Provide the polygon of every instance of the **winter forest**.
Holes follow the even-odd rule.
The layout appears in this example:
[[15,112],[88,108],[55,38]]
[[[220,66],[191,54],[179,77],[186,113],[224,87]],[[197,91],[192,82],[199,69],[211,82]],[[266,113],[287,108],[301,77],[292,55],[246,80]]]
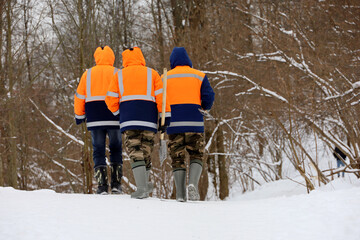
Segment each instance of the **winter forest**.
[[[226,199],[234,186],[245,192],[268,182],[300,176],[308,192],[329,182],[341,171],[360,177],[360,1],[353,0],[158,0],[0,0],[0,186],[9,186],[22,190],[51,189],[61,193],[93,193],[94,189],[91,137],[84,124],[77,126],[74,119],[74,94],[82,73],[95,64],[93,55],[96,47],[108,45],[114,50],[116,58],[114,67],[121,67],[121,53],[125,47],[137,46],[142,49],[147,65],[162,73],[163,68],[170,69],[169,56],[174,46],[186,47],[195,68],[205,72],[216,94],[214,106],[205,122],[206,158],[199,186],[201,200]],[[169,157],[161,167],[158,158],[159,140],[157,135],[150,180],[154,183],[153,197],[174,198],[174,186]],[[124,151],[124,163],[123,192],[129,195],[135,188],[129,160]],[[345,166],[338,169],[332,153],[336,146],[347,156]]]

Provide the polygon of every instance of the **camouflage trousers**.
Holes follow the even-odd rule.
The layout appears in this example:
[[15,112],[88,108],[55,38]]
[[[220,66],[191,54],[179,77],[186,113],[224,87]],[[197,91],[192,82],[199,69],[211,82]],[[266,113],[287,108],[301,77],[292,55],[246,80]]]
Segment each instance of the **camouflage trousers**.
[[185,158],[186,150],[189,154],[190,158],[190,162],[195,161],[202,165],[202,163],[204,152],[204,133],[200,133],[186,132],[187,133],[169,134],[169,142],[168,149],[169,147],[170,154],[172,161],[172,166],[173,170],[180,169],[186,169]]
[[130,158],[132,168],[145,165],[148,171],[151,167],[151,154],[153,150],[155,133],[151,131],[143,130],[127,130],[123,133],[125,137],[125,147],[126,151]]

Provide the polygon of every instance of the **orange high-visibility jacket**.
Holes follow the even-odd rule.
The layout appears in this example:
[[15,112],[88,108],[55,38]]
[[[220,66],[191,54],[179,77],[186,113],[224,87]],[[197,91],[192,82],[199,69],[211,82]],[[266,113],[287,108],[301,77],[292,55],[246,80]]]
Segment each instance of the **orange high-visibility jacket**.
[[[162,107],[163,84],[159,75],[155,70],[145,66],[145,60],[141,51],[138,47],[125,50],[122,54],[123,60],[123,69],[118,71],[113,77],[109,87],[107,95],[105,100],[108,107],[113,114],[116,115],[120,113],[120,127],[121,131],[138,129],[141,130],[148,130],[157,132],[158,113],[161,113]],[[166,116],[169,117],[171,116],[169,103],[166,103]]]
[[203,116],[199,110],[210,110],[213,104],[215,95],[206,75],[202,72],[193,68],[192,67],[192,63],[184,47],[175,47],[170,57],[171,70],[168,73],[167,80],[167,99],[171,106],[171,122],[167,130],[167,134],[174,134],[188,132],[204,132],[204,125]]
[[119,128],[119,120],[118,116],[114,116],[108,109],[105,102],[105,99],[108,87],[113,76],[119,69],[113,67],[115,56],[111,48],[106,45],[104,48],[98,47],[94,53],[94,57],[97,65],[89,69],[83,74],[74,97],[74,103],[75,119],[86,119],[87,128],[90,130],[98,128]]

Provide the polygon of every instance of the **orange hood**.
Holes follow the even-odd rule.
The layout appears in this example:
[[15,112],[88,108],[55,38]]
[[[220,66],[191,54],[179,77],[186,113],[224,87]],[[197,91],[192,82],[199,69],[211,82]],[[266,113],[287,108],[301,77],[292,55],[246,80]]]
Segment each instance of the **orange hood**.
[[100,47],[97,48],[94,54],[96,65],[109,65],[113,66],[115,60],[115,56],[113,51],[110,47],[106,46],[103,49]]
[[145,66],[145,60],[141,50],[137,47],[135,47],[131,49],[133,50],[128,49],[122,52],[123,62],[123,67],[126,67],[136,65],[140,65]]

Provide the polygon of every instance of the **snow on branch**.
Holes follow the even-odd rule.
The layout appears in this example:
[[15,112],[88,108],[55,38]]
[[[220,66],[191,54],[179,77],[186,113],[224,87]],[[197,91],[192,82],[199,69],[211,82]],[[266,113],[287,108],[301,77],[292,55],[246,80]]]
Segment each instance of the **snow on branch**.
[[353,83],[352,86],[354,89],[359,88],[360,88],[360,81]]
[[54,122],[42,112],[38,106],[34,103],[32,99],[29,98],[30,101],[36,108],[45,119],[49,122],[57,129],[62,133],[71,139],[75,142],[81,145],[84,145],[84,142],[82,140],[78,139],[74,136],[68,133],[62,128]]
[[[288,100],[281,96],[275,92],[261,86],[253,81],[247,77],[243,75],[227,71],[203,71],[204,73],[209,74],[215,74],[228,75],[238,77],[243,79],[252,84],[254,87],[255,88],[268,94],[271,96],[276,98],[285,103],[288,103]],[[243,93],[239,93],[235,95],[237,96],[242,94]]]
[[349,168],[351,164],[347,165],[343,167],[339,168],[335,168],[324,170],[322,171],[325,172],[330,172],[330,173],[326,175],[328,177],[333,175],[338,174],[342,172],[347,173],[356,173],[360,172],[360,169],[353,168]]
[[281,162],[270,163],[268,162],[262,161],[256,158],[257,157],[250,159],[252,158],[243,158],[243,155],[231,153],[210,153],[207,155],[211,155],[214,156],[219,155],[223,156],[237,158],[235,157],[241,158],[242,161],[254,162],[259,163],[270,166],[277,166],[281,165]]
[[[264,22],[268,25],[278,30],[282,33],[289,36],[294,37],[296,37],[296,35],[295,31],[291,30],[286,30],[285,28],[277,26],[270,21],[264,18],[249,12],[238,7],[236,7],[236,9],[242,12],[258,19]],[[313,50],[315,50],[314,44],[309,41],[305,34],[298,30],[297,32],[305,39],[309,47]],[[284,13],[283,16],[285,15],[286,18],[288,18]]]
[[[345,80],[351,88],[343,93],[341,94],[339,94],[325,98],[325,100],[329,100],[334,99],[345,97],[345,96],[350,94],[354,92],[354,90],[360,88],[360,81],[353,83],[337,68],[335,68],[336,72],[338,72],[342,78],[346,79]],[[354,105],[358,104],[360,100],[353,102],[349,105]],[[356,95],[353,95],[353,97],[356,97]],[[346,102],[351,101],[353,100],[349,100]]]
[[209,151],[209,149],[211,145],[211,144],[213,141],[214,136],[216,132],[221,124],[220,122],[218,125],[217,123],[217,125],[213,131],[211,136],[208,141],[205,147],[205,151]]
[[47,153],[41,150],[37,149],[33,147],[30,147],[30,149],[36,152],[38,152],[46,155],[53,163],[61,168],[69,174],[75,179],[79,182],[82,182],[77,175],[72,172],[69,170],[62,164],[55,160]]
[[239,60],[246,59],[254,57],[258,58],[258,61],[265,61],[269,60],[282,62],[286,62],[286,60],[281,56],[281,52],[278,51],[269,53],[261,53],[257,54],[251,53],[246,53],[245,55],[241,55],[236,53],[234,53],[226,49],[224,49],[225,52],[235,55]]
[[205,147],[205,151],[208,151],[209,147],[210,147],[215,134],[218,129],[221,125],[227,125],[232,132],[237,136],[243,136],[246,134],[241,134],[235,131],[229,123],[230,122],[235,120],[242,119],[242,117],[241,116],[228,119],[215,118],[207,111],[201,111],[204,116],[211,120],[213,120],[218,121],[217,125],[214,129],[208,142]]
[[136,190],[136,186],[131,183],[127,177],[123,176],[122,178],[125,183],[133,190],[135,191]]
[[338,95],[331,96],[324,98],[325,102],[327,100],[338,99],[336,98],[341,98],[354,92],[354,89],[350,89],[341,94],[336,94]]
[[[264,36],[262,37],[266,40],[277,50],[290,65],[302,71],[310,76],[320,88],[322,88],[324,93],[329,97],[332,95],[327,91],[329,90],[333,92],[337,95],[339,94],[337,91],[330,83],[313,72],[307,64],[305,60],[301,43],[300,39],[297,36],[294,30],[287,30],[272,23],[268,20],[259,16],[237,7],[236,9],[242,12],[258,19],[266,23],[270,26],[276,29],[280,32],[294,39],[298,44],[300,52],[301,60],[300,62],[296,61],[294,58],[289,56],[283,51],[272,41],[268,37]],[[296,30],[301,36],[303,36],[306,42],[310,48],[314,50],[314,46],[308,39],[300,30]],[[257,34],[259,33],[253,29],[249,26],[247,26],[251,29]],[[325,86],[326,88],[322,87]]]

